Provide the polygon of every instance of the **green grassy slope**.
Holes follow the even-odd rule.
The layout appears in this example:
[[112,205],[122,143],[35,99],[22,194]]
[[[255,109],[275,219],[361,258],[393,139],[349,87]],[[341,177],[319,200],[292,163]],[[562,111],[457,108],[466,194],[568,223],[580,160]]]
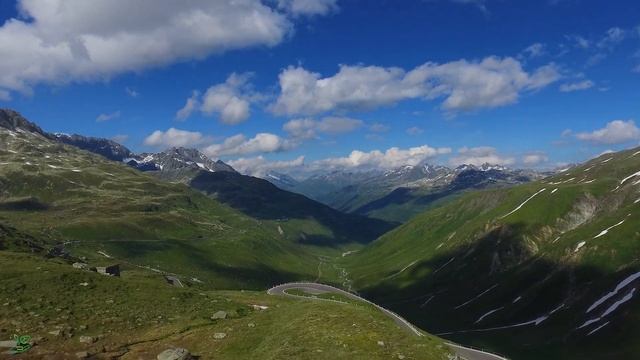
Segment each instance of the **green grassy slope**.
[[[210,172],[200,171],[188,184],[194,188],[213,196],[218,200],[252,217],[259,219],[284,221],[295,220],[301,221],[305,226],[298,228],[299,240],[304,243],[323,245],[346,243],[368,243],[392,229],[395,225],[382,220],[372,219],[362,216],[343,213],[301,195],[282,190],[265,180],[230,172]],[[325,229],[324,231],[310,232],[315,226]]]
[[640,176],[628,177],[640,171],[640,148],[603,156],[544,180],[508,189],[470,193],[453,202],[427,212],[382,237],[368,247],[345,258],[344,262],[356,287],[372,299],[395,310],[432,332],[465,343],[488,347],[519,359],[610,359],[633,358],[640,350],[635,340],[640,332],[640,305],[636,297],[640,284],[637,279],[621,286],[613,295],[588,311],[596,301],[615,289],[620,282],[640,269]]
[[[31,359],[36,358],[65,359],[76,358],[75,353],[85,351],[96,358],[141,359],[155,359],[156,355],[168,348],[184,346],[201,359],[385,359],[394,358],[440,360],[448,359],[440,339],[410,336],[379,311],[360,304],[343,304],[270,296],[266,292],[212,291],[199,286],[180,289],[167,285],[159,275],[151,271],[125,266],[121,278],[107,277],[93,272],[78,270],[58,258],[48,260],[29,254],[0,251],[0,335],[3,341],[13,334],[30,335],[37,344],[24,354],[10,357],[16,359]],[[219,310],[227,313],[226,319],[210,319]],[[91,343],[82,343],[80,337],[91,337]],[[254,305],[266,307],[258,310]]]
[[96,252],[102,251],[120,261],[128,261],[137,265],[148,266],[190,277],[196,277],[216,288],[260,288],[287,280],[316,278],[318,260],[314,248],[302,246],[290,238],[289,227],[299,228],[299,224],[290,224],[253,219],[183,185],[167,183],[118,163],[109,161],[99,156],[49,140],[36,133],[15,131],[0,128],[0,224],[12,233],[34,238],[50,245],[66,242],[67,249],[78,256],[85,256],[94,261],[103,257]]
[[438,192],[428,188],[397,188],[381,197],[362,205],[352,212],[369,216],[373,218],[384,219],[390,221],[405,222],[419,214],[462,196],[465,191],[470,191],[470,189],[438,189]]

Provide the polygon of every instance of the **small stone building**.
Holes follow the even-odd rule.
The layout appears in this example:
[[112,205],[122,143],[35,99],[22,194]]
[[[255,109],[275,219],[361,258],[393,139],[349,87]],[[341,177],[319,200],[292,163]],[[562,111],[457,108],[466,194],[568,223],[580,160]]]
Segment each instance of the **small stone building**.
[[[112,265],[104,267],[95,267],[95,271],[100,274],[110,276],[114,276],[119,277],[120,275],[120,265],[118,264],[114,264],[116,265]],[[94,268],[91,269],[94,270]]]
[[170,285],[181,288],[184,287],[182,283],[178,277],[169,275],[165,275],[164,277],[165,279]]

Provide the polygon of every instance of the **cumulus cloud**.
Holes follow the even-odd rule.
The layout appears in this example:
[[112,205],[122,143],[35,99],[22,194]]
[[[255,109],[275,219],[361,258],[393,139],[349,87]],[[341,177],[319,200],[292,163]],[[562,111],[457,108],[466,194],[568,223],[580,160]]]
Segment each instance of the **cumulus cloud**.
[[584,80],[578,82],[562,84],[559,88],[561,92],[571,92],[590,89],[591,88],[595,85],[592,80]]
[[97,116],[96,121],[99,122],[103,122],[119,118],[121,116],[121,112],[119,111],[115,111],[117,112],[109,113],[103,113]]
[[290,134],[291,137],[299,139],[306,139],[315,138],[320,133],[337,135],[335,134],[347,133],[355,130],[363,126],[363,121],[346,117],[326,117],[319,121],[307,118],[303,119],[295,119],[288,122],[283,125],[283,130]]
[[229,161],[228,162],[234,169],[241,173],[253,176],[262,177],[269,171],[283,171],[287,172],[297,168],[304,166],[305,156],[300,156],[296,159],[284,161],[270,161],[261,156],[257,157],[247,158],[241,158]]
[[283,130],[287,132],[291,137],[301,139],[310,139],[316,137],[316,127],[317,123],[315,120],[308,118],[302,119],[295,119],[289,121],[283,125]]
[[144,140],[144,145],[158,147],[191,147],[199,145],[209,141],[209,138],[204,136],[199,132],[192,132],[184,130],[180,130],[175,128],[171,128],[164,132],[159,130],[155,131]]
[[372,109],[410,99],[434,99],[443,98],[442,108],[448,111],[465,111],[503,106],[517,102],[521,93],[538,90],[558,80],[560,76],[558,68],[553,64],[540,67],[531,72],[525,71],[519,61],[513,58],[501,58],[492,56],[479,61],[460,60],[442,64],[429,62],[408,71],[396,67],[360,66],[342,65],[335,75],[323,78],[320,74],[311,72],[301,67],[289,67],[279,75],[280,95],[270,108],[274,113],[282,115],[309,115],[338,110]]
[[324,15],[338,10],[337,0],[278,0],[278,7],[295,16],[303,16]]
[[633,120],[615,120],[608,123],[604,128],[596,130],[592,132],[587,132],[579,133],[575,135],[579,140],[591,142],[597,144],[618,144],[640,139],[640,129],[635,124]]
[[541,152],[534,152],[526,154],[522,157],[522,163],[528,166],[535,166],[548,161],[548,157],[545,153]]
[[312,167],[326,169],[338,169],[345,168],[349,169],[358,168],[368,168],[389,169],[404,165],[417,165],[430,158],[440,155],[451,153],[451,148],[434,148],[427,145],[403,149],[395,147],[390,148],[385,151],[375,150],[369,152],[365,152],[357,150],[352,151],[347,157],[329,158],[316,161],[312,164]]
[[207,156],[216,157],[232,155],[243,155],[255,153],[269,153],[285,151],[291,149],[297,145],[297,143],[288,139],[284,139],[275,134],[265,133],[259,133],[254,137],[249,139],[242,134],[239,134],[225,139],[222,143],[209,145],[202,150]]
[[0,28],[0,88],[28,93],[38,83],[60,83],[108,78],[117,74],[160,66],[187,59],[201,59],[209,55],[230,50],[259,46],[275,46],[292,33],[293,24],[286,15],[258,0],[217,1],[203,0],[180,1],[158,0],[138,0],[134,3],[124,0],[17,0],[21,18],[8,19]]
[[232,125],[240,123],[249,118],[250,114],[250,100],[255,96],[251,94],[251,86],[248,81],[250,74],[240,74],[232,73],[224,83],[218,84],[210,87],[201,97],[199,91],[194,91],[183,107],[176,114],[176,119],[180,120],[184,120],[191,116],[194,111],[198,110],[208,116],[216,114],[223,123]]
[[486,163],[494,165],[511,165],[515,163],[515,159],[512,157],[501,156],[495,148],[486,146],[481,147],[475,147],[471,148],[465,147],[459,149],[458,154],[450,159],[450,164],[454,166],[465,165],[463,164],[470,165],[480,166]]

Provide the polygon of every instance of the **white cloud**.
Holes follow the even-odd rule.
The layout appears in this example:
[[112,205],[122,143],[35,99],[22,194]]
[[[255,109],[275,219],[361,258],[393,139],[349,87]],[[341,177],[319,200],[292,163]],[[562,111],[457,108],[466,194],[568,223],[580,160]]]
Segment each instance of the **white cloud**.
[[224,83],[218,84],[210,87],[201,97],[199,91],[194,91],[191,97],[187,99],[185,106],[176,113],[176,119],[180,120],[184,120],[191,116],[194,111],[198,110],[208,116],[216,114],[223,123],[233,125],[240,123],[249,118],[250,114],[250,101],[257,96],[252,93],[251,86],[248,81],[251,74],[240,74],[232,73]]
[[324,15],[338,10],[337,0],[278,0],[278,7],[295,16],[303,16]]
[[155,131],[144,140],[144,144],[148,146],[161,147],[194,147],[210,140],[199,132],[192,132],[184,130],[180,130],[175,128],[171,128],[164,132],[157,130]]
[[365,135],[365,138],[370,141],[384,141],[385,138],[384,137],[377,133],[370,133]]
[[376,133],[381,133],[388,132],[390,129],[390,127],[384,124],[380,123],[374,123],[369,126],[369,130]]
[[595,84],[590,80],[585,80],[577,82],[562,84],[559,88],[561,92],[571,92],[575,91],[586,90],[592,88]]
[[194,90],[191,97],[187,99],[186,103],[181,109],[177,111],[176,115],[176,119],[182,121],[187,119],[200,106],[199,97],[199,92]]
[[526,154],[522,157],[522,163],[528,166],[534,166],[548,161],[548,157],[545,153],[541,152],[534,152]]
[[291,137],[299,139],[310,139],[316,137],[316,128],[317,122],[312,119],[306,118],[304,119],[295,119],[289,121],[283,125],[283,130],[287,132]]
[[540,43],[535,43],[524,49],[523,53],[532,58],[540,57],[541,56],[545,54],[546,50],[546,48],[544,44]]
[[594,66],[600,63],[606,59],[608,55],[604,53],[597,53],[595,54],[590,56],[587,60],[585,66],[590,67]]
[[562,131],[561,136],[561,137],[565,138],[563,137],[567,137],[571,135],[572,135],[573,131],[570,129],[566,129]]
[[125,90],[126,94],[131,97],[133,98],[137,98],[140,95],[139,92],[129,87],[126,87]]
[[623,143],[640,139],[640,129],[635,124],[633,120],[623,121],[625,120],[615,120],[608,123],[604,128],[596,130],[592,132],[585,132],[574,135],[580,140],[586,141],[598,144],[616,144]]
[[351,169],[356,168],[370,168],[389,169],[404,165],[417,165],[427,159],[440,155],[451,153],[451,148],[433,148],[426,145],[418,147],[414,147],[406,149],[402,149],[395,147],[385,150],[387,151],[374,150],[369,152],[365,152],[357,150],[352,151],[348,157],[331,158],[315,161],[311,166],[315,168],[334,169],[347,168]]
[[626,31],[618,27],[614,27],[607,30],[605,34],[597,44],[598,47],[603,48],[611,48],[623,41],[626,37],[627,33]]
[[293,25],[286,15],[276,11],[259,0],[214,1],[206,0],[176,1],[138,0],[133,3],[126,0],[18,0],[21,17],[7,20],[0,28],[0,88],[28,93],[37,83],[52,83],[57,84],[75,81],[88,81],[107,78],[117,74],[160,66],[187,59],[201,59],[211,54],[237,49],[259,46],[275,46],[292,33]]
[[457,166],[465,164],[470,165],[480,166],[486,163],[494,165],[511,165],[515,163],[515,159],[511,157],[500,156],[495,148],[486,146],[481,147],[472,147],[474,148],[463,147],[458,150],[458,155],[450,159],[450,165]]
[[288,122],[283,125],[283,130],[290,134],[293,138],[302,139],[308,139],[317,137],[318,133],[332,134],[334,135],[353,131],[363,126],[363,121],[346,117],[326,117],[319,121],[307,118],[303,119],[295,119]]
[[250,106],[249,101],[240,94],[242,88],[246,86],[249,75],[239,75],[234,73],[229,76],[225,83],[210,87],[202,97],[200,110],[204,113],[209,115],[214,113],[218,114],[222,122],[228,124],[237,124],[246,120],[250,114]]
[[417,127],[411,127],[405,130],[408,135],[414,136],[422,134],[425,131],[421,128]]
[[581,36],[577,35],[568,35],[564,37],[571,42],[574,47],[582,49],[587,49],[591,47],[591,41]]
[[288,150],[296,146],[296,142],[282,138],[277,135],[268,133],[258,133],[255,137],[248,139],[243,135],[239,134],[225,139],[222,143],[209,145],[202,150],[205,154],[212,157],[216,157],[232,155],[243,155],[255,153],[270,153]]
[[123,134],[119,134],[112,137],[111,136],[111,140],[116,142],[120,144],[123,144],[127,142],[129,138],[129,135]]
[[488,10],[486,6],[486,0],[449,0],[454,3],[464,4],[468,4],[476,6],[479,9],[484,13],[488,13]]
[[10,92],[6,90],[0,89],[0,101],[11,101],[12,99]]
[[103,122],[119,118],[121,116],[121,112],[119,111],[115,111],[117,112],[109,113],[103,113],[97,116],[96,121],[99,122]]
[[321,78],[320,74],[310,72],[300,67],[289,67],[279,75],[279,81],[281,93],[275,104],[272,105],[272,110],[278,114],[315,114],[338,109],[373,108],[384,105],[388,105],[407,98],[417,98],[423,94],[422,85],[418,82],[411,83],[402,69],[396,68],[384,68],[373,66],[341,66],[339,72],[331,78]]
[[295,159],[287,161],[269,161],[262,156],[250,158],[241,158],[234,160],[228,161],[229,165],[239,172],[245,174],[260,177],[264,176],[268,171],[287,171],[304,166],[305,156],[300,156]]
[[558,80],[560,76],[558,68],[552,63],[529,72],[524,71],[519,61],[513,58],[488,57],[480,61],[461,60],[442,64],[426,63],[408,72],[400,68],[386,68],[375,66],[353,66],[341,65],[338,73],[330,77],[322,78],[320,74],[311,72],[301,67],[289,67],[280,74],[279,81],[281,92],[276,102],[271,105],[271,110],[277,114],[316,114],[336,110],[348,110],[369,109],[394,104],[400,101],[419,98],[428,99],[445,98],[441,108],[450,111],[464,111],[503,106],[517,102],[519,95],[524,92],[538,90]]

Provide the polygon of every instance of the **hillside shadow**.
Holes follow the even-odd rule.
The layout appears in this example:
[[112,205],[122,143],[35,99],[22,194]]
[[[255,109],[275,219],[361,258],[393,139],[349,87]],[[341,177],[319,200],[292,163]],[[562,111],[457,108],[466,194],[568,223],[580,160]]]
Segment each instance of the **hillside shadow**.
[[396,227],[398,223],[392,223],[377,219],[373,219],[358,215],[346,214],[301,195],[282,190],[265,180],[229,172],[201,172],[190,182],[190,186],[253,218],[266,220],[313,219],[331,230],[334,237],[318,235],[308,236],[309,240],[303,241],[317,245],[333,246],[337,244],[352,242],[367,243]]
[[0,202],[0,211],[44,211],[49,209],[51,207],[49,205],[41,201],[35,197],[29,197],[27,198],[11,200]]
[[[418,190],[405,187],[400,187],[395,189],[388,194],[378,199],[372,201],[356,209],[353,213],[362,214],[367,214],[387,207],[393,205],[401,205],[412,202],[421,207],[425,207],[451,195],[469,190],[483,189],[501,186],[509,186],[512,184],[500,184],[500,181],[504,181],[508,180],[509,176],[500,171],[492,170],[485,171],[471,170],[467,170],[458,174],[450,184],[443,186],[433,188],[431,192],[423,194]],[[517,178],[517,181],[529,181],[525,178]]]
[[[617,344],[633,344],[640,330],[635,320],[638,316],[622,308],[607,317],[608,325],[593,336],[586,335],[605,322],[601,321],[581,329],[576,329],[587,320],[596,317],[616,300],[612,299],[591,314],[585,314],[588,307],[603,295],[612,290],[619,281],[639,269],[626,269],[620,273],[610,273],[594,266],[577,264],[573,261],[557,262],[538,255],[531,246],[520,238],[525,224],[516,224],[495,229],[473,243],[457,247],[411,267],[400,276],[392,277],[394,273],[388,274],[389,279],[361,291],[367,298],[398,313],[430,333],[438,334],[450,340],[503,353],[514,359],[610,359],[627,358],[630,346],[615,348],[610,347],[613,338]],[[540,324],[489,330],[494,328],[530,322],[544,316],[550,316]],[[552,316],[548,314],[563,304]],[[634,286],[640,286],[639,280]]]
[[[174,240],[169,240],[165,242],[141,242],[137,243],[127,242],[120,242],[111,244],[112,247],[122,247],[128,255],[127,259],[134,262],[145,261],[149,261],[149,256],[153,257],[154,253],[160,253],[157,263],[161,264],[161,269],[180,274],[184,266],[191,272],[196,271],[206,273],[212,273],[224,279],[226,284],[234,284],[234,286],[212,284],[217,289],[229,289],[262,290],[278,284],[299,280],[301,275],[284,270],[276,270],[266,265],[258,263],[251,267],[225,265],[219,259],[213,260],[201,249],[186,241]],[[174,260],[166,259],[166,254],[180,254]]]

